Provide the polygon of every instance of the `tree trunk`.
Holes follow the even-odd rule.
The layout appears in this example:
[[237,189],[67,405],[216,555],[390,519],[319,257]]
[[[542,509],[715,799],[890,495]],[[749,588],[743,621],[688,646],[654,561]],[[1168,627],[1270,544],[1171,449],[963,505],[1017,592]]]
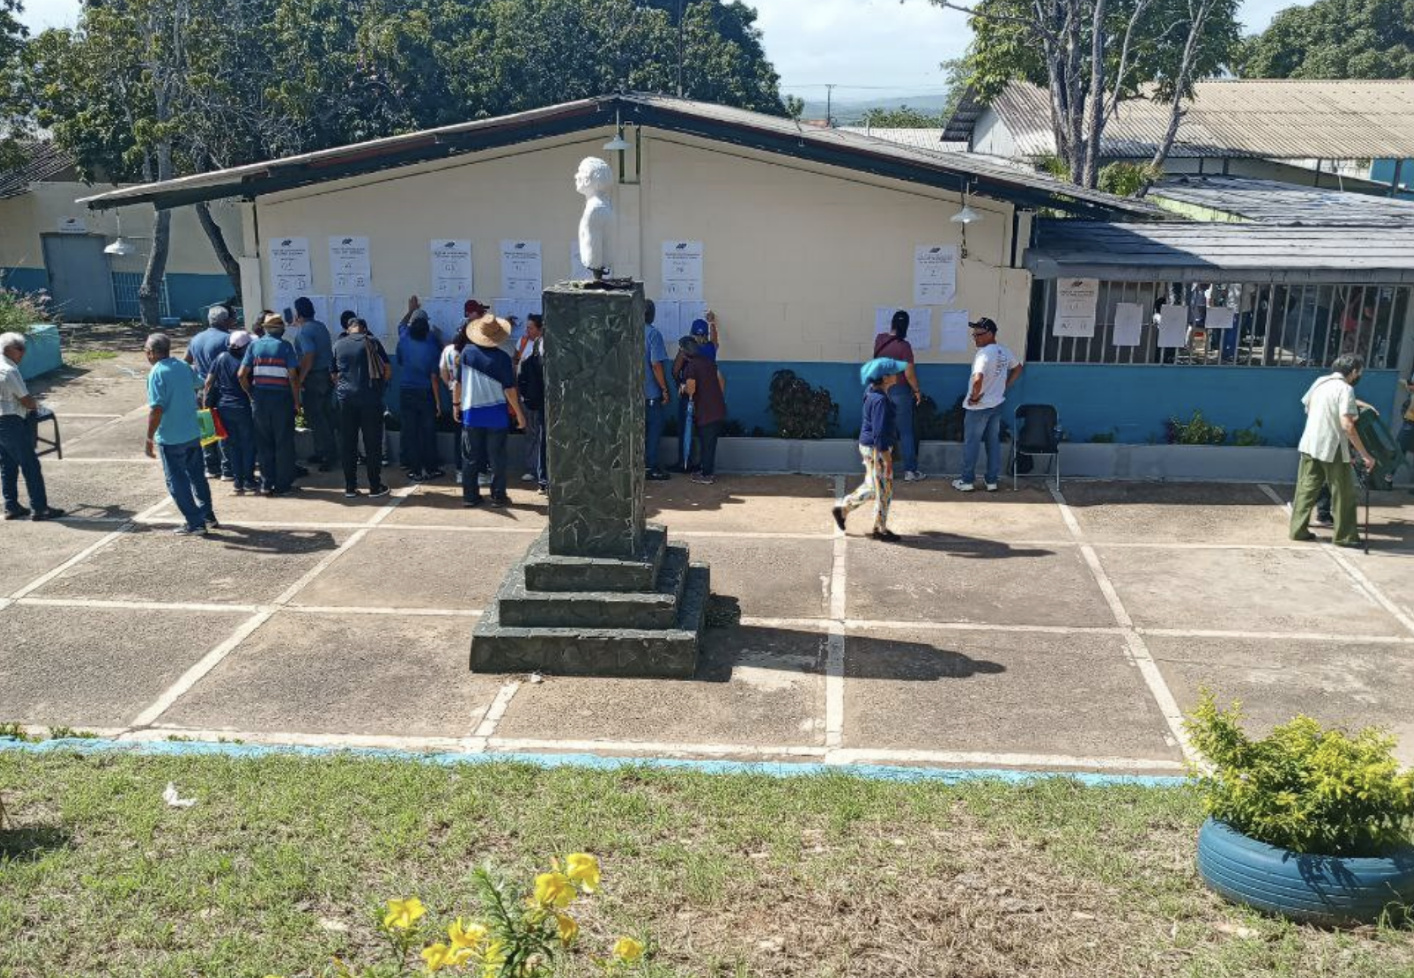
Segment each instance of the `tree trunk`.
[[[1155,171],[1161,172],[1174,142],[1185,112],[1183,104],[1185,93],[1191,84],[1194,64],[1196,60],[1198,47],[1215,0],[1189,0],[1191,20],[1178,74],[1174,80],[1174,92],[1170,106],[1170,120],[1164,135],[1150,164]],[[1147,183],[1137,196],[1143,197],[1148,191]]]
[[1091,75],[1087,103],[1081,110],[1084,120],[1085,133],[1082,144],[1081,186],[1092,189],[1096,186],[1104,120],[1106,38],[1105,33],[1106,0],[1095,0],[1092,19]]
[[[170,243],[171,212],[167,209],[157,209],[154,217],[152,246],[142,282],[138,291],[139,306],[143,323],[149,330],[158,330],[161,324],[160,302]],[[157,179],[161,182],[172,178],[172,155],[170,142],[164,141],[156,147]]]
[[195,205],[196,214],[203,230],[208,238],[217,259],[222,266],[232,286],[234,296],[241,296],[241,273],[239,263],[229,249],[222,229],[212,216],[208,202],[202,202]]

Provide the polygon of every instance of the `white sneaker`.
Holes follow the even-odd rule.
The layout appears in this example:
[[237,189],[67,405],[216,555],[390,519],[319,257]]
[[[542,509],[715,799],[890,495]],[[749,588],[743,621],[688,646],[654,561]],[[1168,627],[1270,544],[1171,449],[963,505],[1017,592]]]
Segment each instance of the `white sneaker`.
[[906,481],[922,481],[926,480],[927,476],[925,473],[916,470],[910,473],[906,473]]
[[975,485],[969,482],[965,482],[960,479],[956,479],[951,484],[954,489],[960,492],[969,493],[975,491]]
[[985,487],[987,492],[997,492],[999,487],[997,482],[986,482]]
[[459,486],[463,484],[463,475],[462,470],[458,469],[455,474],[455,483]]
[[904,474],[904,482],[911,482],[915,481],[915,473],[911,471],[906,471]]
[[520,481],[525,482],[533,482],[535,479],[534,475],[528,472],[526,472],[520,477]]

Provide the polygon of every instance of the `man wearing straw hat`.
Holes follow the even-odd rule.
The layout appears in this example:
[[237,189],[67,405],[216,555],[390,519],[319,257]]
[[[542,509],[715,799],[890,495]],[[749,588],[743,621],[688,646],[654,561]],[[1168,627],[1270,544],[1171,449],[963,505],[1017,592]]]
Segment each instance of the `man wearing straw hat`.
[[461,354],[459,371],[454,384],[454,415],[463,427],[463,500],[466,507],[479,507],[483,503],[476,474],[488,466],[492,476],[490,499],[492,507],[506,506],[511,501],[506,490],[506,445],[510,427],[508,409],[513,412],[520,427],[526,428],[526,419],[518,398],[513,360],[500,346],[509,338],[511,330],[507,321],[488,313],[469,322],[465,328],[468,342]]

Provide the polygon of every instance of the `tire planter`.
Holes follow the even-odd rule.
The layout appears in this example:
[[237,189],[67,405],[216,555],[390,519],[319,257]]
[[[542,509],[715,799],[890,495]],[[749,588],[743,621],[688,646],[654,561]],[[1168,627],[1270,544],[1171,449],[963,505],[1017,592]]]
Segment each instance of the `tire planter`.
[[1390,904],[1396,907],[1414,904],[1414,846],[1405,847],[1386,857],[1347,858],[1300,854],[1251,839],[1222,823],[1209,818],[1201,828],[1198,843],[1198,870],[1207,884],[1216,892],[1235,903],[1302,922],[1329,925],[1373,922]]

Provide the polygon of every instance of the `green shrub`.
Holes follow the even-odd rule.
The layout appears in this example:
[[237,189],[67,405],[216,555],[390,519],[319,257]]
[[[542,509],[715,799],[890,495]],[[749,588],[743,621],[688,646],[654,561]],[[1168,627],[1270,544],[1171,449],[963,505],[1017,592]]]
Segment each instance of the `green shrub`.
[[1171,416],[1166,423],[1166,439],[1169,444],[1192,445],[1220,445],[1226,441],[1226,430],[1221,426],[1208,422],[1203,416],[1200,410],[1195,409],[1191,418],[1186,421]]
[[1325,730],[1314,720],[1302,715],[1274,729],[1266,738],[1254,741],[1242,730],[1240,703],[1219,711],[1211,691],[1204,689],[1201,700],[1184,724],[1194,748],[1212,768],[1194,772],[1206,813],[1251,838],[1296,852],[1332,856],[1376,856],[1408,843],[1414,835],[1414,771],[1402,772],[1393,755],[1394,738],[1375,727],[1364,728],[1352,738],[1340,729]]
[[1237,446],[1244,447],[1254,447],[1264,445],[1266,441],[1261,432],[1262,422],[1258,417],[1251,427],[1234,430],[1232,434],[1232,443]]
[[831,435],[838,425],[839,408],[826,389],[814,387],[789,370],[783,369],[773,373],[769,389],[769,410],[775,422],[778,435],[783,438],[821,439]]
[[0,287],[0,332],[28,332],[29,327],[35,324],[48,322],[50,318],[47,310],[48,298],[44,293],[26,293],[11,289]]
[[1091,444],[1112,444],[1117,442],[1117,431],[1113,428],[1108,431],[1092,434],[1088,440]]

